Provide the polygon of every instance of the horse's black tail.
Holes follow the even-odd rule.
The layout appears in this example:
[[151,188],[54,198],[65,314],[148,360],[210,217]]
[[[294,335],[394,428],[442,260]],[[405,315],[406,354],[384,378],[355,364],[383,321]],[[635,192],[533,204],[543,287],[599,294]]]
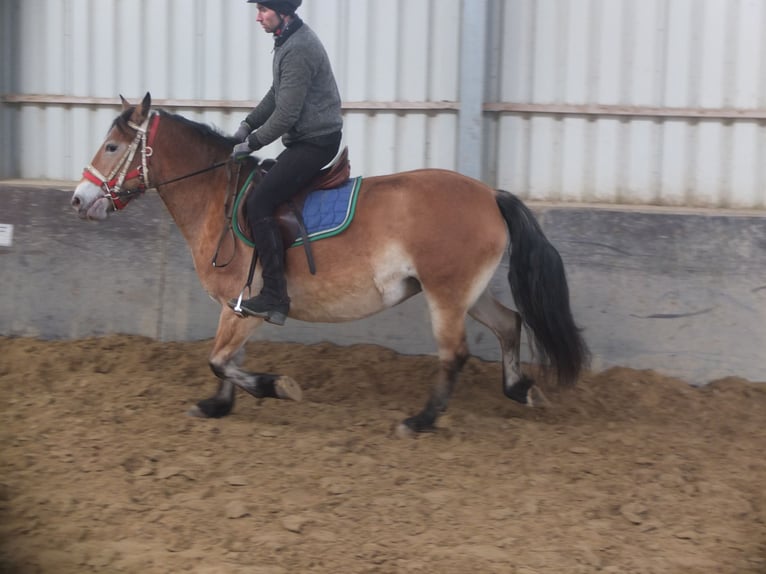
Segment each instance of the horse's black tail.
[[508,277],[512,293],[519,312],[530,332],[534,350],[543,361],[547,360],[556,371],[560,384],[573,384],[589,360],[589,352],[571,313],[567,280],[562,260],[558,252],[547,239],[532,212],[513,194],[501,190],[497,192],[496,200],[510,231],[510,261]]

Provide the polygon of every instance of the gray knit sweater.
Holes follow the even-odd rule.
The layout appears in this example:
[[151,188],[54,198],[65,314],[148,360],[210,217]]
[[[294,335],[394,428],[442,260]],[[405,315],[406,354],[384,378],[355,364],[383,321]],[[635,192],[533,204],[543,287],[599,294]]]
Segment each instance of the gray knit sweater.
[[247,116],[246,121],[255,132],[247,139],[253,148],[267,145],[281,136],[284,146],[342,130],[341,100],[328,56],[318,36],[303,22],[282,44],[275,47],[273,61],[273,82],[271,88],[252,112]]

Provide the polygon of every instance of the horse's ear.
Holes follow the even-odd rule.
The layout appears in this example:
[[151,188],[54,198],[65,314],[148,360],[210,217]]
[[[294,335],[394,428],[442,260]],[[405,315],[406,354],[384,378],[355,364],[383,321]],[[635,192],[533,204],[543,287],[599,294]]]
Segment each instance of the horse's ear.
[[128,107],[129,109],[130,105],[128,101],[120,94],[120,98],[122,107],[122,111],[125,111]]
[[142,101],[140,106],[142,115],[148,115],[150,111],[151,107],[151,96],[149,92],[147,92]]
[[149,92],[147,92],[143,99],[141,103],[137,106],[132,115],[132,121],[137,124],[141,124],[145,121],[148,116],[150,112],[151,106],[151,97]]

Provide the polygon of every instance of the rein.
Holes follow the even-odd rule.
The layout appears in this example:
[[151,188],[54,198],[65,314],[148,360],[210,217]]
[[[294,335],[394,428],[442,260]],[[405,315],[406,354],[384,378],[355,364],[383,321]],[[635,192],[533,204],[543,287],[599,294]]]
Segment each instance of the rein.
[[205,168],[200,169],[191,173],[158,183],[151,186],[156,189],[161,186],[166,185],[187,179],[222,167],[228,164],[231,160],[226,160],[217,163]]

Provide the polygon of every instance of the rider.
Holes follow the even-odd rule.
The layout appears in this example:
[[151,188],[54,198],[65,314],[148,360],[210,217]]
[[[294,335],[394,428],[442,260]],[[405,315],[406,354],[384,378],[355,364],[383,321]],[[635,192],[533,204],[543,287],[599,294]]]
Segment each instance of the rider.
[[276,208],[301,190],[339,151],[342,131],[341,99],[327,53],[316,34],[295,12],[303,0],[246,0],[257,5],[257,20],[265,31],[274,35],[273,77],[272,86],[260,102],[247,116],[233,136],[240,142],[233,148],[232,159],[240,160],[280,137],[286,149],[280,153],[275,164],[249,194],[246,205],[253,241],[262,263],[263,286],[259,295],[241,302],[242,312],[247,315],[261,317],[274,324],[283,325],[289,310],[290,300],[287,293],[284,268],[285,258],[282,236],[274,215]]

